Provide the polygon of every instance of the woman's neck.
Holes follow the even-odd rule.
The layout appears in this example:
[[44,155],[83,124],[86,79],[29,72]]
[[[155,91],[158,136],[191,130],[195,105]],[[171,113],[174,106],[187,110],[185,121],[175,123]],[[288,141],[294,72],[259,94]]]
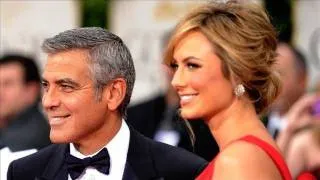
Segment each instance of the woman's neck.
[[246,135],[250,132],[254,131],[255,127],[260,126],[259,119],[255,111],[254,107],[251,103],[244,100],[240,100],[235,98],[229,107],[208,119],[206,122],[208,125],[212,134],[217,142],[220,150],[224,149],[226,145],[233,141],[238,139]]

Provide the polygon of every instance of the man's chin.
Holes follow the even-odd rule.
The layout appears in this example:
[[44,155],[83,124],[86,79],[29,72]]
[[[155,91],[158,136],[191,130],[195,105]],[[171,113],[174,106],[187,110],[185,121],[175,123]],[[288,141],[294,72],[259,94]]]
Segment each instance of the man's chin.
[[57,144],[64,143],[68,143],[71,141],[65,136],[57,135],[50,133],[50,138],[51,142]]

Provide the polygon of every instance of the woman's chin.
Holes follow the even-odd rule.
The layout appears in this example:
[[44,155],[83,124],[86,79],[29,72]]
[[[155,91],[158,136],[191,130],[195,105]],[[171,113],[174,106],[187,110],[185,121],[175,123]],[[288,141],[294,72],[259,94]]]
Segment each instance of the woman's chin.
[[194,120],[198,120],[202,117],[199,117],[196,113],[192,113],[192,112],[181,109],[180,111],[180,115],[183,119],[192,121]]

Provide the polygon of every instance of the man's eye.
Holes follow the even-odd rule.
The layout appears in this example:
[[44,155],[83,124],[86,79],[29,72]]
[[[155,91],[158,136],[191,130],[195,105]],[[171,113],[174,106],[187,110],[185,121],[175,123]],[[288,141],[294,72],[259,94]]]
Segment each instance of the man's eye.
[[69,92],[73,91],[74,88],[73,87],[69,85],[61,84],[60,86],[62,90],[66,92]]
[[47,87],[47,83],[45,82],[41,82],[41,86],[43,87]]
[[48,83],[46,82],[41,82],[41,87],[46,91],[48,88]]

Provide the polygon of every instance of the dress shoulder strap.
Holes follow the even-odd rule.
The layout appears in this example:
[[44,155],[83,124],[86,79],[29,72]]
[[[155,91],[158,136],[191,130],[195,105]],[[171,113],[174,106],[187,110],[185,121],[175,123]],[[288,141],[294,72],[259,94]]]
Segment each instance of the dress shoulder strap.
[[292,180],[292,178],[289,170],[281,154],[272,146],[268,143],[259,138],[256,137],[251,135],[247,135],[239,139],[239,140],[243,140],[250,143],[254,144],[261,148],[264,152],[266,152],[268,155],[273,161],[277,167],[280,172],[281,175],[284,180]]
[[[272,146],[268,143],[262,140],[261,139],[251,135],[248,135],[233,141],[227,145],[229,145],[238,141],[245,141],[252,144],[256,145],[262,149],[272,160],[275,164],[279,171],[281,175],[283,180],[292,180],[292,178],[288,168],[283,158],[279,152]],[[208,164],[208,165],[204,170],[196,179],[197,180],[209,180],[213,177],[214,171],[214,164],[215,160],[220,153]]]

